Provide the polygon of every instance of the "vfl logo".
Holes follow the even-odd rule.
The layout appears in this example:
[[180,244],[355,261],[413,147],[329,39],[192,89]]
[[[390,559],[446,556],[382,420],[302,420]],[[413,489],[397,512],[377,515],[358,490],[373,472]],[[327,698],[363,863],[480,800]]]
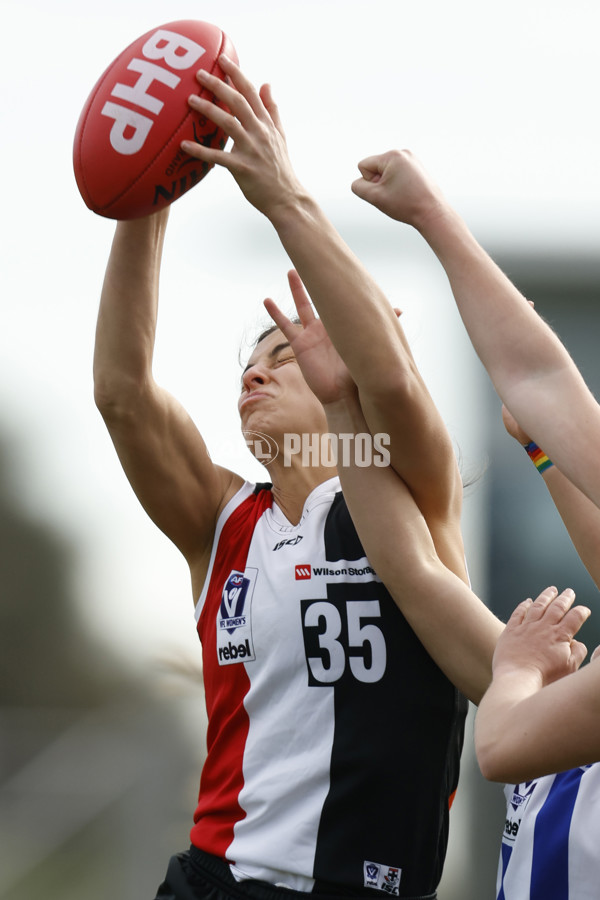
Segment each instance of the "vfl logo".
[[[251,602],[258,570],[253,568],[248,568],[243,572],[232,570],[225,583],[217,616],[217,653],[219,665],[228,665],[242,661],[255,659],[251,622]],[[236,632],[235,639],[230,637]]]
[[378,879],[380,870],[379,866],[373,863],[369,863],[365,862],[365,886],[377,888],[378,886]]
[[246,624],[246,618],[243,614],[246,597],[250,582],[243,574],[237,571],[232,571],[222,591],[220,628],[225,629],[231,634],[238,628]]
[[[527,805],[536,786],[535,782],[524,794],[520,793],[518,784],[514,790],[511,797],[510,803],[514,811],[520,810],[521,813]],[[531,782],[526,782],[525,785],[531,784]]]
[[295,580],[308,580],[312,578],[311,568],[310,564],[304,564],[300,565],[295,565]]
[[303,539],[303,535],[298,535],[294,538],[280,540],[273,548],[273,552],[274,551],[278,550],[285,546],[295,546]]

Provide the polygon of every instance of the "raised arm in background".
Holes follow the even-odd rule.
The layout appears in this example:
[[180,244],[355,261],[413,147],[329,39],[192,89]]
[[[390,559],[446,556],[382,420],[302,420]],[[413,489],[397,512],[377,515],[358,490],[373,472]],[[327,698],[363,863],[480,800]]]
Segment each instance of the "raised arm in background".
[[487,370],[500,397],[525,430],[571,481],[600,507],[600,472],[597,449],[600,444],[600,408],[566,349],[555,334],[478,243],[461,217],[450,205],[441,191],[410,152],[397,150],[364,159],[359,165],[361,176],[352,186],[355,193],[393,218],[411,225],[425,238],[445,269],[460,313],[474,347]]

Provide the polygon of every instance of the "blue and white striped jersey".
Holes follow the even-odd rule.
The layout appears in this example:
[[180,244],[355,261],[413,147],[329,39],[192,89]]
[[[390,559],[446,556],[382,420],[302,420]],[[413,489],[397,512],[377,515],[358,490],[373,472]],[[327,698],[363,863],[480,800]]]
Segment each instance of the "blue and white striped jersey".
[[506,786],[507,812],[497,879],[497,900],[598,900],[600,896],[600,762],[517,785]]

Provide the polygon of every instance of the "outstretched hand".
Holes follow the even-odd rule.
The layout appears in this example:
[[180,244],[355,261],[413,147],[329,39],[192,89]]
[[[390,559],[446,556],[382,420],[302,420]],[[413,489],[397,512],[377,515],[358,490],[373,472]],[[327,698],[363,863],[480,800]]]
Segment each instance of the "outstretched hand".
[[270,316],[289,342],[306,382],[324,406],[355,395],[357,391],[356,386],[347,368],[332,343],[321,320],[316,315],[298,274],[293,270],[288,273],[289,283],[300,324],[295,324],[283,313],[272,299],[265,299],[264,304]]
[[202,69],[197,72],[197,80],[228,108],[224,110],[209,99],[192,94],[188,99],[190,107],[211,120],[222,129],[234,142],[230,151],[206,147],[192,141],[183,141],[180,146],[189,155],[208,163],[222,166],[230,171],[249,202],[268,217],[279,204],[285,203],[290,196],[301,189],[290,162],[282,123],[269,85],[263,85],[258,91],[236,64],[226,56],[221,56],[218,63],[228,78],[227,82]]
[[587,654],[586,646],[573,638],[590,614],[590,610],[582,605],[573,606],[575,595],[571,588],[559,593],[555,587],[549,587],[534,600],[528,598],[515,609],[498,641],[493,660],[494,676],[515,672],[532,672],[542,680],[540,686],[548,684],[578,669]]

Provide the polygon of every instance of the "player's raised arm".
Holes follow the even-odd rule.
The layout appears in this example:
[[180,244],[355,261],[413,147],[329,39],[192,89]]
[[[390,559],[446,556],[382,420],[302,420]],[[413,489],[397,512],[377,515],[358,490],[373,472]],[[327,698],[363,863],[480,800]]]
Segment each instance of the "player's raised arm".
[[[425,648],[450,680],[474,703],[478,703],[490,682],[492,653],[504,626],[459,577],[453,573],[440,561],[425,519],[403,481],[391,466],[380,466],[374,461],[368,466],[358,465],[356,455],[348,454],[348,464],[337,467],[348,507],[368,558]],[[357,401],[346,401],[325,407],[332,434],[363,433],[368,428]]]
[[359,165],[362,177],[353,183],[354,192],[393,218],[411,225],[421,233],[438,257],[448,276],[459,310],[475,349],[487,370],[500,397],[534,441],[545,450],[567,477],[600,506],[600,476],[596,448],[600,442],[600,409],[562,343],[475,239],[467,226],[410,151],[391,151],[363,160]]
[[200,70],[197,77],[202,85],[210,87],[229,113],[196,96],[189,99],[191,107],[210,116],[234,141],[230,153],[184,142],[182,146],[190,155],[230,170],[248,200],[270,220],[306,288],[334,344],[342,356],[360,392],[362,407],[372,432],[388,435],[392,464],[407,483],[432,530],[438,551],[449,567],[465,576],[462,546],[458,527],[462,498],[462,487],[451,441],[414,362],[397,317],[386,297],[335,229],[315,200],[299,181],[290,163],[279,113],[268,85],[257,91],[235,64],[223,58],[220,64],[232,81],[229,85]]
[[157,314],[160,265],[168,211],[144,218],[118,223],[104,280],[97,326],[94,362],[94,386],[96,403],[105,421],[125,472],[140,501],[153,520],[180,549],[190,564],[194,581],[201,581],[204,558],[208,550],[219,509],[241,481],[239,477],[213,464],[198,430],[180,404],[153,380],[152,366]]
[[352,441],[356,434],[371,437],[360,405],[358,392],[345,365],[326,334],[322,321],[316,318],[306,295],[296,290],[294,297],[301,327],[292,324],[272,301],[266,301],[267,310],[289,341],[305,379],[326,410],[330,432],[338,437],[338,449],[346,440],[349,452],[343,454],[338,450],[338,471],[345,499],[367,556],[407,620],[428,652],[450,680],[473,702],[478,703],[490,683],[492,654],[503,625],[466,585],[440,561],[424,516],[407,487],[394,469],[374,452],[369,465],[363,465],[364,459],[356,455]]

